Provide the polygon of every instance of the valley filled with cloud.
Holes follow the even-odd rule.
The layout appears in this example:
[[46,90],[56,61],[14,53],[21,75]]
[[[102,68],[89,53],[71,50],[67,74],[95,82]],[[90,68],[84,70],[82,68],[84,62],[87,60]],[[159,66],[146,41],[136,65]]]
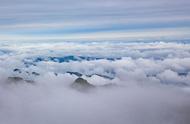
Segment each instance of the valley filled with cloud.
[[170,42],[162,41],[137,41],[130,42],[116,41],[96,41],[92,42],[84,41],[71,41],[69,42],[56,40],[54,41],[41,41],[11,41],[13,42],[5,41],[0,42],[0,123],[5,124],[19,124],[23,123],[30,124],[83,124],[127,124],[186,124],[190,123],[189,114],[190,116],[190,45],[188,41],[174,41]]

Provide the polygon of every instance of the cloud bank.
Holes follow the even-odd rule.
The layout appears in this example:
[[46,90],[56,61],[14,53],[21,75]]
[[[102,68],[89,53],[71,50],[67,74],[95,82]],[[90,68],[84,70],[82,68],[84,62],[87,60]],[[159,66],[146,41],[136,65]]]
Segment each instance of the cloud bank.
[[[98,124],[106,123],[115,124],[124,124],[128,123],[133,124],[185,124],[189,124],[190,104],[190,63],[190,44],[179,42],[124,42],[66,42],[55,41],[25,42],[17,41],[10,43],[5,41],[0,43],[0,106],[1,110],[0,115],[0,123],[7,124],[55,124],[60,124],[64,123],[73,124]],[[66,72],[77,72],[82,74],[82,78],[86,79],[89,83],[97,87],[87,92],[80,92],[72,88],[71,85],[78,76]],[[29,83],[21,81],[16,83],[10,82],[9,77],[21,77],[25,80],[31,80],[35,83]],[[100,87],[107,84],[115,84],[110,87]]]

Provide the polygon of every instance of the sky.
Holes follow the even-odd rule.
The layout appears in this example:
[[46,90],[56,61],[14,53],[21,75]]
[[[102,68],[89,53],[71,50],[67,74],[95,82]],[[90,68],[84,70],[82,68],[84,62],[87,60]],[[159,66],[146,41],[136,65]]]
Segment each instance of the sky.
[[171,38],[175,39],[182,38],[189,38],[190,34],[190,1],[188,0],[13,0],[0,0],[0,40],[17,39],[41,39],[45,38],[70,39],[134,39],[153,38],[158,39]]
[[[105,124],[181,124],[190,124],[190,33],[190,0],[0,0],[0,110],[0,124]],[[74,73],[80,75],[92,85],[95,89],[90,89],[81,83],[80,87],[88,88],[81,91],[72,86],[78,77]],[[171,42],[163,41],[166,39],[172,39]],[[138,42],[145,39],[147,42]],[[79,40],[77,43],[70,40]]]

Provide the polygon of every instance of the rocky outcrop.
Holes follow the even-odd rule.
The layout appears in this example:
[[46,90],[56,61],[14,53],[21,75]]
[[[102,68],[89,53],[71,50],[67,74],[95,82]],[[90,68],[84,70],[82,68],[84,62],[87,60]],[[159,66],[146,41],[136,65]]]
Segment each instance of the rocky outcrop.
[[32,80],[26,80],[21,77],[16,76],[14,77],[8,77],[7,80],[8,83],[16,83],[14,84],[21,83],[25,83],[23,82],[28,83],[32,83],[30,84],[36,83]]
[[7,81],[10,82],[23,82],[25,80],[23,78],[19,77],[8,77]]
[[22,73],[22,71],[20,69],[16,68],[13,70],[15,72]]
[[110,88],[118,86],[117,85],[112,83],[101,85],[99,85],[97,86],[90,83],[86,80],[80,77],[76,79],[71,85],[72,88],[78,90],[78,91],[82,91],[83,92],[88,91],[95,88]]
[[23,73],[25,73],[29,75],[31,74],[35,76],[40,76],[40,73],[36,72],[31,72],[31,73],[28,71],[23,71],[20,69],[17,68],[13,69],[13,72],[16,72],[20,74]]
[[84,74],[77,72],[68,71],[65,73],[71,74],[69,75],[74,75],[78,77],[82,77],[83,75],[87,77],[98,76],[106,79],[113,80],[115,78],[110,76],[99,74]]
[[82,91],[86,91],[90,89],[95,88],[95,86],[91,84],[86,80],[82,78],[81,79],[80,77],[76,79],[71,85],[71,87],[77,90]]
[[82,74],[78,72],[74,72],[69,71],[65,72],[71,75],[75,75],[79,77],[80,77],[84,74]]
[[36,72],[32,72],[32,75],[39,76],[40,74]]

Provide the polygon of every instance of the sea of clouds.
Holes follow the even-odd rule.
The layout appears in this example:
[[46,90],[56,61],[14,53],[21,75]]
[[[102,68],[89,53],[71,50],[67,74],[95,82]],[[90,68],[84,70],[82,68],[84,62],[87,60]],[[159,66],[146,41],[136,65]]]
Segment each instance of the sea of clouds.
[[[0,123],[5,124],[94,124],[190,124],[190,44],[179,42],[78,42],[44,41],[29,42],[3,41],[0,44]],[[82,78],[86,79],[90,83],[97,87],[87,92],[81,92],[72,88],[71,85],[78,76],[67,73],[68,71],[83,74]],[[34,81],[36,83],[9,83],[8,78],[15,76],[25,79]],[[100,87],[106,84],[115,84],[111,87]],[[40,75],[31,75],[32,71]],[[18,68],[20,72],[13,71]]]

